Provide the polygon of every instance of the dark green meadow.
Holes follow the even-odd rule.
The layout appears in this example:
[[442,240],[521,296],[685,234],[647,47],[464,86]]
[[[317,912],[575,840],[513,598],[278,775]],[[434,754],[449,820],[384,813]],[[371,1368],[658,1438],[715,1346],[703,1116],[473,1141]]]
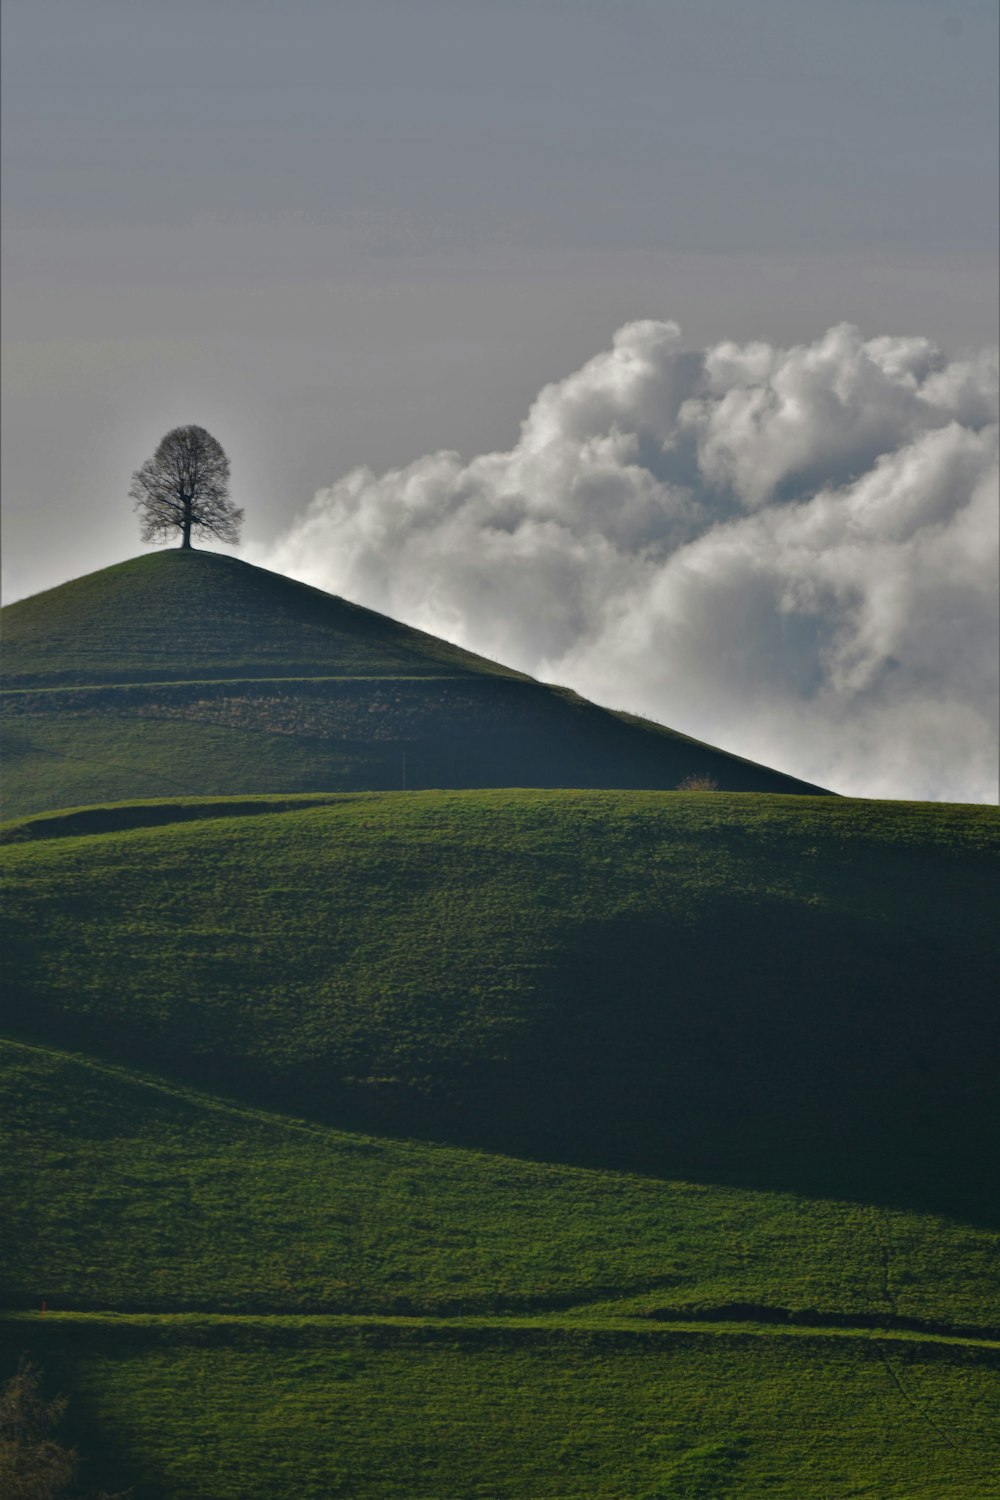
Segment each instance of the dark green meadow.
[[539,684],[490,678],[428,678],[283,679],[135,685],[9,693],[2,700],[6,764],[5,809],[12,816],[120,798],[296,792],[502,786],[675,788],[688,774],[705,774],[731,789],[788,792],[817,790],[651,724],[596,709],[571,694]]
[[[941,1500],[1000,1498],[1000,1134],[995,896],[1000,820],[993,808],[844,800],[627,714],[612,713],[355,606],[226,557],[173,551],[110,568],[5,610],[2,1075],[0,1381],[28,1354],[70,1402],[60,1437],[83,1454],[82,1492],[131,1488],[133,1500]],[[721,790],[676,790],[692,774]]]
[[252,1500],[398,1497],[403,1500],[724,1500],[728,1497],[876,1497],[880,1500],[992,1500],[997,1491],[997,1349],[915,1342],[889,1336],[830,1337],[743,1327],[665,1329],[569,1328],[513,1321],[392,1324],[314,1319],[98,1318],[7,1319],[9,1337],[32,1352],[73,1396],[81,1435],[114,1432],[113,1459],[90,1464],[93,1482],[132,1483],[146,1500]]
[[[285,810],[211,817],[102,833],[56,836],[58,819],[8,827],[3,859],[9,1030],[29,1041],[77,1049],[261,1104],[368,1131],[415,1134],[536,1158],[936,1210],[988,1221],[995,1215],[996,1142],[990,1131],[997,1012],[992,998],[990,910],[1000,823],[991,809],[714,794],[491,792],[354,796]],[[141,813],[109,809],[110,824]]]
[[72,1401],[64,1435],[83,1450],[89,1483],[135,1487],[139,1500],[264,1500],[287,1496],[568,1497],[864,1496],[990,1496],[1000,1454],[1000,1344],[995,1327],[997,1235],[929,1215],[537,1164],[419,1142],[367,1137],[234,1106],[82,1059],[10,1042],[4,1048],[5,1135],[19,1170],[8,1175],[7,1279],[0,1335],[11,1356],[28,1352]]
[[555,1166],[418,1141],[366,1136],[237,1106],[101,1064],[13,1042],[1,1046],[5,1127],[12,1147],[1,1305],[146,1312],[391,1314],[457,1316],[551,1312],[572,1323],[596,1317],[724,1319],[734,1308],[780,1324],[933,1327],[1000,1338],[996,1275],[1000,1235],[952,1220],[861,1204]]
[[1000,1455],[1000,1294],[990,1150],[991,945],[986,914],[999,822],[990,809],[713,794],[494,791],[140,802],[57,813],[3,826],[9,1041],[3,1049],[7,1175],[2,1334],[10,1359],[29,1351],[72,1401],[65,1431],[89,1458],[92,1485],[135,1485],[137,1500],[324,1496],[621,1497],[991,1496]]

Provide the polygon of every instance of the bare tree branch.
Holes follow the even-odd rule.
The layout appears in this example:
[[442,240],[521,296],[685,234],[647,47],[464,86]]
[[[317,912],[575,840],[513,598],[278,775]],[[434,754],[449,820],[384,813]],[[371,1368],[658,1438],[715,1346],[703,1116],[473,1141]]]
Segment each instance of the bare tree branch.
[[144,542],[167,540],[178,530],[182,533],[181,548],[191,548],[191,535],[210,536],[224,542],[237,544],[244,512],[229,500],[230,463],[220,444],[202,427],[188,426],[168,431],[154,454],[133,475],[129,493],[141,518],[141,537]]

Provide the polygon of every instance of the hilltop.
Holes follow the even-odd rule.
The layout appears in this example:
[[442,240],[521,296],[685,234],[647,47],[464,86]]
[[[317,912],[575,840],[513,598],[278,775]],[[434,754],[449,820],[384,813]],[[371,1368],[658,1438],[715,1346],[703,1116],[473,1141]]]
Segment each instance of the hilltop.
[[823,790],[648,721],[597,707],[567,689],[553,688],[359,606],[235,559],[197,551],[170,550],[108,568],[9,606],[3,611],[7,817],[96,801],[156,796],[497,786],[674,788],[688,776],[708,777],[724,790],[815,794]]
[[7,687],[32,688],[248,678],[468,676],[497,675],[524,680],[521,674],[335,596],[232,557],[200,550],[172,548],[141,556],[73,580],[4,608],[4,674]]

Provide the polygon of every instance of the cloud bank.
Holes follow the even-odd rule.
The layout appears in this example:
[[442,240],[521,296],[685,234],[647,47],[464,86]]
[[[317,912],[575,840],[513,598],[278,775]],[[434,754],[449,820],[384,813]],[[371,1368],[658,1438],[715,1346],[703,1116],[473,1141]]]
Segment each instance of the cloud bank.
[[993,801],[997,792],[997,353],[955,361],[924,338],[863,338],[852,325],[836,326],[815,343],[789,348],[723,342],[701,352],[684,351],[676,323],[646,320],[621,327],[609,349],[537,395],[513,449],[463,461],[456,452],[439,451],[381,475],[359,467],[320,491],[269,553],[266,564],[613,706],[639,712],[725,748],[852,795]]

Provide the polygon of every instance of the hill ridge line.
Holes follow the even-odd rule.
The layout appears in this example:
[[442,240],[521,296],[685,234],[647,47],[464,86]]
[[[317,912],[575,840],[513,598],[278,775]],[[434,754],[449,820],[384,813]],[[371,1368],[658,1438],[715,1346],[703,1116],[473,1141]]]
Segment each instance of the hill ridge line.
[[[91,837],[149,831],[178,824],[232,818],[278,815],[290,812],[316,810],[354,802],[364,797],[383,797],[389,792],[321,792],[280,795],[254,794],[245,797],[165,798],[131,799],[127,802],[89,804],[30,815],[0,823],[0,844],[15,844],[71,837]],[[99,824],[102,817],[109,820],[105,826],[88,826]],[[167,815],[155,816],[156,809],[163,809]],[[110,821],[116,814],[120,820],[117,824]]]
[[[148,831],[177,824],[214,821],[222,819],[278,815],[347,806],[366,799],[373,801],[401,795],[410,798],[461,796],[466,789],[478,797],[515,790],[528,794],[539,792],[546,796],[575,795],[590,788],[509,788],[443,789],[418,787],[386,789],[192,796],[182,793],[172,797],[152,796],[82,804],[28,814],[0,821],[0,844],[18,844],[72,837],[90,837]],[[797,803],[817,801],[821,798],[789,793],[725,791],[710,794],[720,801],[731,798],[777,799],[795,796]],[[678,788],[673,792],[655,790],[652,795],[686,798],[696,794]]]
[[[414,1137],[382,1137],[286,1115],[279,1111],[271,1111],[220,1095],[216,1095],[111,1062],[91,1054],[61,1049],[0,1034],[0,1047],[10,1047],[46,1057],[53,1057],[107,1074],[121,1081],[192,1102],[206,1108],[232,1113],[267,1122],[282,1128],[322,1137],[332,1134],[347,1136],[366,1144],[379,1144],[388,1139],[396,1143],[419,1145],[433,1144]],[[472,1155],[503,1158],[502,1154],[461,1147]]]

